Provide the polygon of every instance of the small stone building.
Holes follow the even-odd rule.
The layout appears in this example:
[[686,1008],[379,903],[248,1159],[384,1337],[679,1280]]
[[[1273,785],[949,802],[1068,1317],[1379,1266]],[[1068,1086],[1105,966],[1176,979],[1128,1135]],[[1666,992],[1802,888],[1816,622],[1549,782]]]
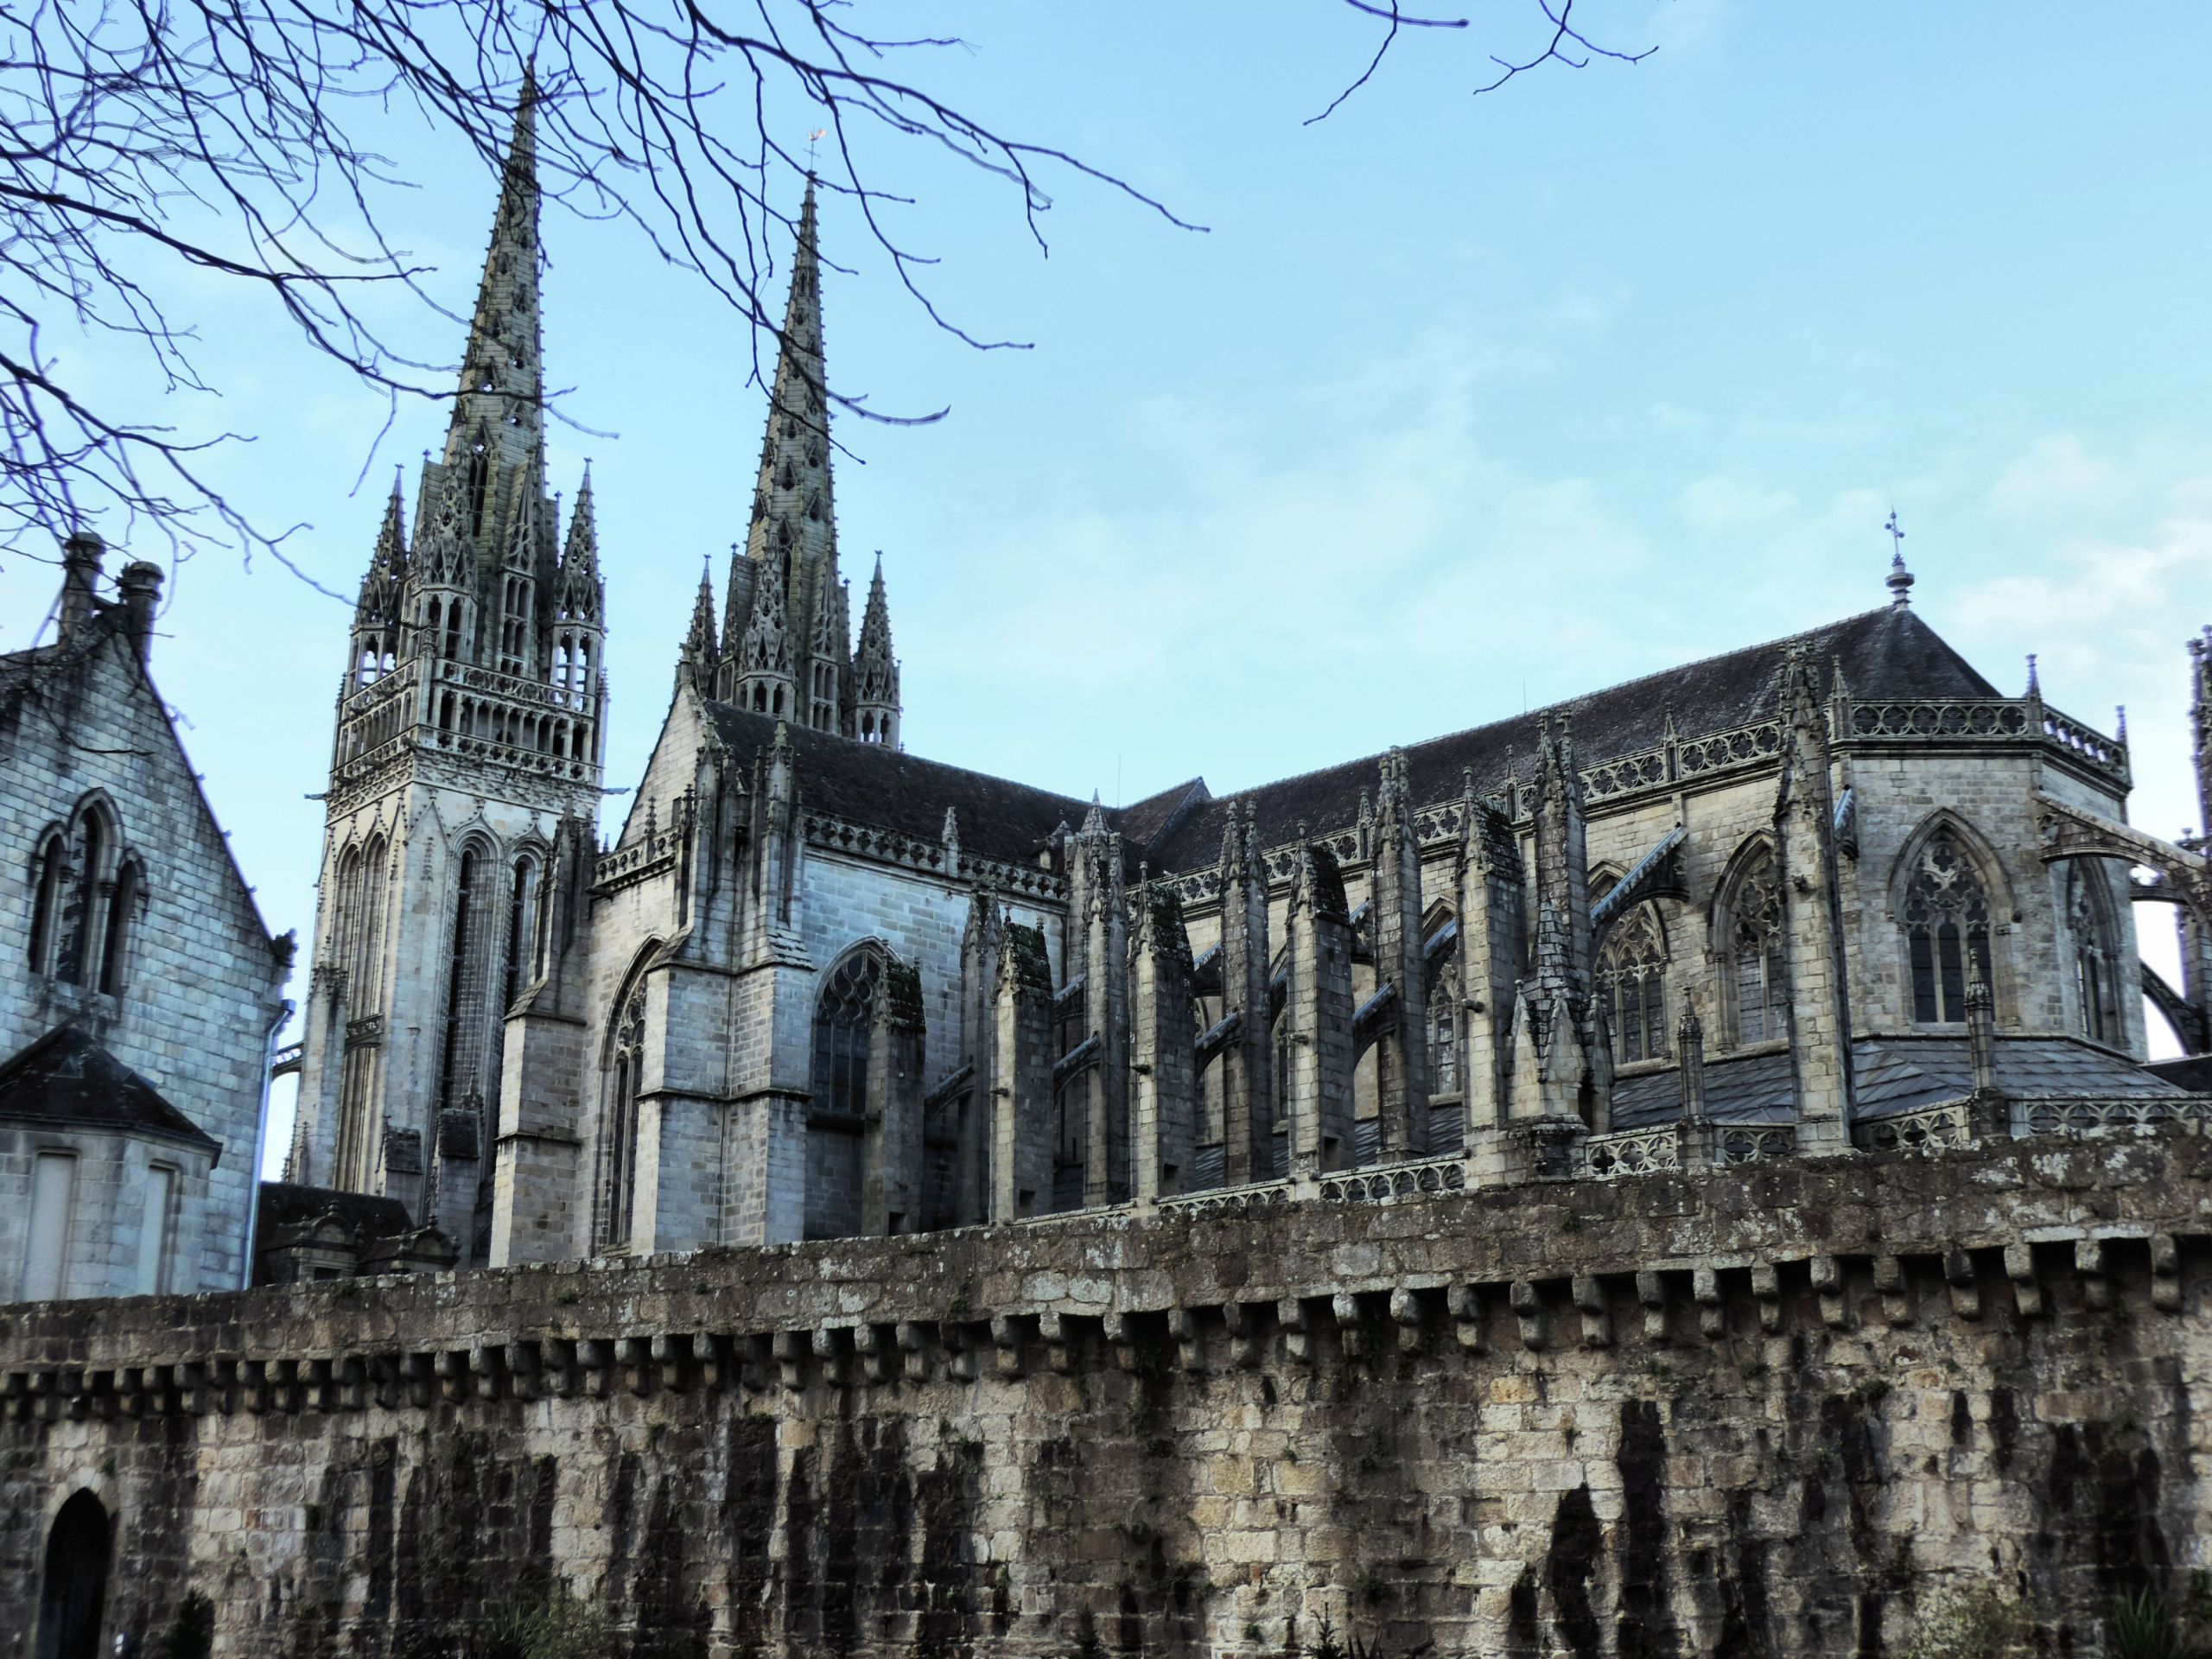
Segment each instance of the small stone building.
[[100,596],[102,544],[88,533],[68,542],[54,642],[0,657],[0,1300],[211,1290],[244,1284],[270,1041],[285,1015],[292,938],[270,937],[148,671],[162,572],[149,563],[126,565],[111,601]]

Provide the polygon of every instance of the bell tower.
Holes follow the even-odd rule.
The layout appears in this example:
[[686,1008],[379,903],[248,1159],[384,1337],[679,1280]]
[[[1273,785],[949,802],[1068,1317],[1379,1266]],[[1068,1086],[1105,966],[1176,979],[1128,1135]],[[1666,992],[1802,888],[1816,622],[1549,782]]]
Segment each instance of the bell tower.
[[562,828],[595,823],[607,691],[602,675],[605,604],[588,473],[560,542],[558,503],[545,489],[534,80],[526,73],[444,446],[421,468],[411,546],[397,481],[364,579],[340,689],[305,1030],[299,1111],[286,1175],[299,1183],[392,1196],[451,1236],[464,1264],[482,1260],[506,1008],[539,970],[539,929],[556,849],[591,844]]

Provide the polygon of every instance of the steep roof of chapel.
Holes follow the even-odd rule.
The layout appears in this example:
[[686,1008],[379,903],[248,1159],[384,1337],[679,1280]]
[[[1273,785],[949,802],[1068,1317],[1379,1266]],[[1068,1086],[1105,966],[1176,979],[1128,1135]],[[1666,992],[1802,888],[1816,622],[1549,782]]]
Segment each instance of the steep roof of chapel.
[[86,1128],[150,1132],[219,1151],[219,1144],[162,1096],[150,1082],[124,1065],[78,1027],[65,1025],[46,1033],[0,1066],[0,1119],[45,1122]]
[[[1980,698],[2002,695],[1913,611],[1888,605],[1821,627],[1675,667],[1524,714],[1407,747],[1411,796],[1423,806],[1459,796],[1466,770],[1481,793],[1497,790],[1516,767],[1524,779],[1535,773],[1540,721],[1569,713],[1577,764],[1586,768],[1659,744],[1669,710],[1682,737],[1693,737],[1730,729],[1777,715],[1777,673],[1788,648],[1802,644],[1816,666],[1825,691],[1832,659],[1840,662],[1853,696]],[[1137,849],[1160,868],[1178,870],[1208,867],[1218,857],[1224,815],[1231,800],[1253,810],[1262,845],[1294,839],[1301,820],[1316,831],[1342,828],[1356,818],[1360,792],[1375,789],[1381,755],[1373,755],[1205,801],[1170,825],[1157,843]]]
[[[800,798],[808,806],[858,823],[876,826],[933,843],[941,838],[947,808],[956,810],[963,849],[1004,861],[1033,862],[1060,824],[1078,826],[1090,809],[1090,803],[917,756],[887,745],[866,743],[790,723],[787,734],[796,758]],[[706,706],[722,742],[742,761],[772,746],[779,719],[709,701]]]

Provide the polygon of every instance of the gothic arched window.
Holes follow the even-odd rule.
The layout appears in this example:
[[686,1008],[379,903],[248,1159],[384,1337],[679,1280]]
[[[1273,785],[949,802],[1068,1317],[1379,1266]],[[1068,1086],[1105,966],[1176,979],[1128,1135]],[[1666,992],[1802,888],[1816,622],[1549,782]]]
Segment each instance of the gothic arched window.
[[597,1243],[601,1249],[622,1249],[632,1242],[639,1128],[639,1101],[645,1038],[645,993],[641,981],[629,992],[612,1035],[606,1076],[601,1136],[601,1196]]
[[853,1118],[865,1116],[868,1053],[882,972],[881,958],[874,950],[862,950],[850,954],[831,976],[817,1004],[813,1038],[813,1099],[816,1110]]
[[28,959],[32,972],[43,974],[50,971],[67,870],[68,852],[66,835],[59,830],[48,832],[33,861],[34,906]]
[[1668,1048],[1664,982],[1669,957],[1657,919],[1648,905],[1637,906],[1613,928],[1595,964],[1597,984],[1608,1016],[1617,1062],[1626,1063],[1664,1057]]
[[2118,1045],[2123,1039],[2120,1019],[2118,955],[2109,896],[2101,868],[2079,860],[2067,861],[2067,917],[2074,950],[2074,970],[2081,1030],[2094,1041]]
[[1733,1010],[1735,1041],[1746,1045],[1781,1038],[1788,1032],[1787,974],[1783,931],[1783,916],[1777,863],[1770,848],[1762,847],[1740,864],[1731,883],[1729,899],[1724,909],[1724,989]]
[[483,1090],[483,1065],[486,1052],[488,997],[490,993],[488,950],[497,870],[489,853],[472,844],[460,855],[452,927],[439,1101],[446,1109],[458,1108]]
[[[486,507],[489,480],[489,464],[484,442],[480,439],[473,445],[467,475],[467,485],[472,535],[481,536]],[[488,391],[493,389],[487,369],[482,390]]]
[[1456,1011],[1458,997],[1456,970],[1447,970],[1431,988],[1427,1014],[1428,1027],[1428,1052],[1432,1094],[1442,1095],[1455,1092],[1459,1089]]
[[1915,1020],[1923,1024],[1953,1024],[1965,1021],[1967,986],[1972,977],[1989,977],[1989,910],[1985,886],[1952,831],[1938,827],[1922,847],[1905,893],[1903,912],[1910,967]]
[[533,965],[537,924],[534,912],[540,891],[537,859],[526,853],[513,862],[509,898],[502,980],[501,1015],[510,1009],[524,986]]
[[99,989],[108,995],[120,995],[124,981],[130,930],[144,899],[143,869],[135,857],[127,860],[120,868],[110,901],[101,957]]
[[33,963],[54,978],[89,987],[97,987],[103,944],[102,885],[118,836],[105,807],[94,799],[80,804],[66,830],[49,837],[42,855],[34,922]]

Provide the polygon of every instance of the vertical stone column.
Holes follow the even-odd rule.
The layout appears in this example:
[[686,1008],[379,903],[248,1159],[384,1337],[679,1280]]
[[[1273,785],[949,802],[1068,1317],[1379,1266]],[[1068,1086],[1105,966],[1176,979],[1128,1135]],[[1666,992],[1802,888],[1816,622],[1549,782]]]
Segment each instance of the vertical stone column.
[[[1077,841],[1077,861],[1085,871],[1081,912],[1071,909],[1070,941],[1081,933],[1086,1033],[1099,1039],[1099,1063],[1090,1068],[1080,1086],[1085,1090],[1084,1205],[1099,1205],[1116,1202],[1129,1192],[1128,1098],[1128,949],[1120,836],[1107,830],[1096,802]],[[1078,970],[1071,960],[1071,976]]]
[[1328,849],[1306,840],[1303,824],[1287,917],[1291,982],[1283,1018],[1290,1021],[1289,1132],[1291,1167],[1298,1174],[1311,1175],[1341,1167],[1349,1161],[1352,1120],[1352,1017],[1350,919],[1340,874]]
[[1256,828],[1248,816],[1241,826],[1232,804],[1224,830],[1221,868],[1221,943],[1224,1009],[1242,1014],[1238,1027],[1223,1056],[1224,1185],[1236,1185],[1267,1178],[1272,1166],[1273,1094],[1270,998],[1271,971],[1266,870],[1256,841]]
[[1535,817],[1537,912],[1529,970],[1516,989],[1512,1077],[1498,1162],[1489,1173],[1491,1179],[1519,1179],[1571,1173],[1581,1137],[1607,1120],[1611,1077],[1610,1057],[1592,995],[1592,935],[1587,894],[1586,838],[1579,776],[1565,716],[1542,723]]
[[1382,1039],[1387,1049],[1378,1110],[1381,1147],[1385,1158],[1417,1154],[1426,1147],[1427,1107],[1430,1090],[1426,963],[1422,933],[1422,900],[1418,839],[1403,752],[1394,748],[1383,761],[1372,841],[1372,906],[1376,974],[1396,988],[1396,1028]]
[[1497,1133],[1503,1118],[1511,1047],[1515,988],[1525,962],[1522,868],[1510,822],[1475,795],[1471,772],[1463,779],[1461,841],[1454,867],[1455,902],[1459,916],[1460,994],[1459,1046],[1462,1074],[1465,1151],[1476,1179],[1493,1164]]
[[596,849],[589,823],[581,817],[565,815],[556,830],[543,890],[546,912],[539,924],[544,947],[532,982],[505,1020],[494,1141],[489,1264],[496,1267],[558,1259],[587,1252],[590,1240],[579,1235],[578,1217],[590,1217],[589,1160],[582,1156],[583,1091],[597,1082],[598,1069],[590,1054],[582,986],[590,965],[575,944]]
[[[2193,686],[2192,712],[2196,769],[2199,798],[2198,849],[2212,856],[2212,626],[2207,626],[2199,638],[2190,640]],[[2181,993],[2195,1011],[2202,1041],[2212,1048],[2212,916],[2201,915],[2194,906],[2184,905],[2176,907],[2182,972]]]
[[1798,1107],[1797,1144],[1801,1154],[1831,1155],[1849,1151],[1853,1085],[1849,1010],[1834,834],[1828,734],[1802,647],[1792,649],[1781,671],[1779,700],[1785,725],[1783,763],[1775,814],[1791,999],[1791,1051]]
[[870,1046],[867,1090],[868,1122],[863,1156],[862,1230],[871,1236],[918,1231],[922,1204],[922,1101],[925,1023],[918,969],[891,957],[886,963],[884,995],[879,999]]
[[1678,1023],[1675,1037],[1678,1072],[1681,1093],[1681,1118],[1678,1132],[1680,1160],[1685,1171],[1710,1167],[1717,1162],[1717,1135],[1707,1106],[1705,1062],[1701,1022],[1694,1008],[1686,1008]]
[[1195,1144],[1195,1077],[1192,957],[1179,901],[1171,886],[1146,883],[1137,890],[1137,932],[1131,948],[1132,1031],[1131,1084],[1135,1122],[1133,1187],[1138,1202],[1148,1204],[1185,1189]]
[[1043,1212],[1050,1202],[1053,1168],[1052,1078],[1050,964],[1042,931],[1018,925],[1007,926],[997,990],[992,1092],[993,1122],[991,1220],[1006,1222]]
[[990,1216],[992,1122],[995,1099],[995,1061],[997,1050],[997,992],[1004,938],[1003,919],[995,896],[980,887],[973,893],[962,946],[961,1060],[972,1070],[964,1103],[959,1109],[957,1133],[953,1217],[956,1225],[974,1224]]

